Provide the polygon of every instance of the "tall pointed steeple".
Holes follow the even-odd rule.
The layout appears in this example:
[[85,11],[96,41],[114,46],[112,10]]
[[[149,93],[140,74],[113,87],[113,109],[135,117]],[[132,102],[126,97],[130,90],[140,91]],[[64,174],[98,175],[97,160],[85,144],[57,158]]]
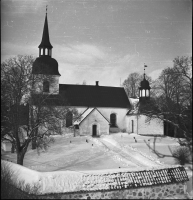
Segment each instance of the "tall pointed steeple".
[[47,16],[47,5],[46,8],[46,14],[45,18],[44,27],[43,31],[42,40],[39,46],[38,45],[39,51],[39,56],[46,55],[51,56],[51,50],[53,47],[50,42],[49,35],[48,23]]
[[33,74],[40,74],[49,75],[60,76],[60,74],[58,70],[58,63],[53,57],[52,59],[51,53],[53,47],[50,42],[49,37],[48,25],[47,16],[47,5],[46,8],[46,14],[44,26],[42,38],[42,40],[39,46],[38,45],[39,51],[39,57],[34,61],[32,71]]

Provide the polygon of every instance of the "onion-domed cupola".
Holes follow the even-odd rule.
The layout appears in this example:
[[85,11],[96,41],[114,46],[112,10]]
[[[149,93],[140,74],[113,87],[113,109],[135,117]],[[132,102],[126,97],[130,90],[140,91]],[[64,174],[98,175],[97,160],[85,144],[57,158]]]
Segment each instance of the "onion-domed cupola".
[[[36,76],[44,76],[42,82],[43,80],[43,88],[46,88],[42,90],[48,93],[57,94],[59,91],[59,76],[61,76],[58,70],[58,62],[53,58],[52,57],[52,49],[53,47],[50,42],[49,35],[48,25],[47,14],[47,6],[46,9],[46,13],[44,26],[43,31],[42,40],[39,46],[38,45],[39,51],[39,57],[34,61],[32,69],[32,74]],[[51,80],[50,77],[52,78],[52,83],[48,81]],[[44,87],[44,85],[45,85],[47,86]]]
[[150,99],[150,91],[151,87],[149,86],[149,82],[146,80],[145,75],[145,67],[146,67],[148,66],[144,65],[144,79],[141,81],[139,89],[139,100],[140,102],[145,101]]

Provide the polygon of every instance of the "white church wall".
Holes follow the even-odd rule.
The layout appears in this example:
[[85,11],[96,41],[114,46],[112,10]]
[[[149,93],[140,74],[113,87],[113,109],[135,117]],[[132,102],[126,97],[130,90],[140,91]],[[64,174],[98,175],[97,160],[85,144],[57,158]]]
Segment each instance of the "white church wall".
[[110,116],[113,112],[114,113],[116,114],[117,124],[120,129],[126,129],[126,114],[128,111],[128,109],[124,108],[97,108],[109,121],[110,123]]
[[[162,121],[157,119],[153,119],[149,122],[146,122],[146,116],[142,115],[139,116],[135,115],[128,115],[126,121],[126,127],[127,125],[126,131],[129,133],[134,133],[142,135],[164,135],[164,128],[163,123]],[[133,122],[133,129],[132,126],[132,120]]]
[[[113,113],[115,113],[117,117],[117,124],[120,129],[126,129],[126,114],[128,111],[128,109],[124,108],[109,108],[97,107],[97,108],[106,119],[110,121],[110,115]],[[79,113],[85,112],[84,111],[88,108],[86,107],[76,107]]]
[[109,124],[107,120],[96,110],[95,110],[83,120],[79,127],[80,135],[92,135],[93,127],[93,125],[97,125],[97,135],[108,134],[109,134]]
[[[101,133],[104,134],[109,134],[109,126],[108,122],[103,118],[105,117],[110,123],[110,115],[113,113],[115,113],[117,117],[117,123],[118,127],[122,130],[127,128],[126,121],[126,114],[128,111],[127,109],[121,108],[99,108],[97,107],[100,113],[99,114],[97,110],[97,114],[98,113],[100,117],[99,119],[103,121],[105,120],[107,122],[108,126],[104,125],[104,128],[102,124],[101,131],[102,129]],[[67,127],[63,126],[63,122],[61,120],[61,134],[65,134],[74,132],[75,131],[71,128],[65,128]],[[82,124],[79,130],[80,134],[84,134],[83,132],[85,132],[85,134],[91,133],[92,133],[91,128],[91,123],[89,129],[88,128],[88,124],[83,128]],[[77,109],[79,114],[83,113],[88,107],[71,107]],[[43,127],[39,127],[39,131],[43,133],[45,130],[45,128]],[[92,118],[93,118],[91,121],[95,118],[94,117],[92,114]],[[61,109],[60,105],[59,107],[58,105],[58,109]],[[84,121],[86,121],[88,122],[86,118]],[[136,127],[136,122],[134,126]],[[90,117],[88,117],[89,119],[90,121]],[[97,118],[99,117],[97,116],[96,116]],[[103,116],[100,115],[102,114]],[[64,120],[66,120],[65,118]]]
[[126,132],[131,133],[136,133],[137,135],[137,125],[138,127],[137,120],[137,116],[135,115],[129,115],[131,116],[127,116],[126,119]]
[[157,119],[152,119],[151,121],[147,122],[146,121],[146,116],[142,115],[138,118],[138,134],[143,135],[164,135],[164,126],[162,121]]

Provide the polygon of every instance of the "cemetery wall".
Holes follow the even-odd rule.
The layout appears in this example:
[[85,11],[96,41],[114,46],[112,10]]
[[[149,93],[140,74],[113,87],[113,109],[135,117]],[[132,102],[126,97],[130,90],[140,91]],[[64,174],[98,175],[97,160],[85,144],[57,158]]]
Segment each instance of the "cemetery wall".
[[174,184],[170,184],[155,186],[138,188],[134,189],[127,189],[103,191],[82,192],[70,193],[52,194],[44,195],[40,196],[43,198],[47,198],[68,199],[164,199],[168,197],[172,198],[177,195],[184,195],[186,186],[184,183],[178,183]]

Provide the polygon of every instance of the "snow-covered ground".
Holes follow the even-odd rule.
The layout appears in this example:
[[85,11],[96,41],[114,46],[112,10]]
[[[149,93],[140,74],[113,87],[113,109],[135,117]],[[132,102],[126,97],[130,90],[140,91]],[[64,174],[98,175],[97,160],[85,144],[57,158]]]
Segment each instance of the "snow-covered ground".
[[[20,166],[12,164],[15,173],[20,174],[20,179],[25,179],[26,183],[31,183],[35,182],[41,184],[40,191],[42,193],[76,191],[82,184],[82,177],[86,174],[110,173],[120,171],[132,171],[149,169],[164,168],[169,166],[167,165],[176,165],[175,160],[170,157],[160,158],[153,154],[145,143],[144,140],[153,146],[153,137],[149,136],[142,136],[134,134],[122,133],[118,133],[98,138],[93,138],[88,136],[76,137],[71,137],[55,136],[55,143],[51,145],[47,152],[41,152],[39,156],[35,150],[28,150],[24,159],[24,165],[27,169]],[[164,154],[172,154],[169,150],[168,145],[172,149],[178,145],[177,140],[169,137],[156,139],[156,150],[157,150]],[[2,158],[16,163],[16,154],[9,153],[3,153]],[[23,172],[21,174],[21,167]],[[74,183],[73,180],[77,180]]]

